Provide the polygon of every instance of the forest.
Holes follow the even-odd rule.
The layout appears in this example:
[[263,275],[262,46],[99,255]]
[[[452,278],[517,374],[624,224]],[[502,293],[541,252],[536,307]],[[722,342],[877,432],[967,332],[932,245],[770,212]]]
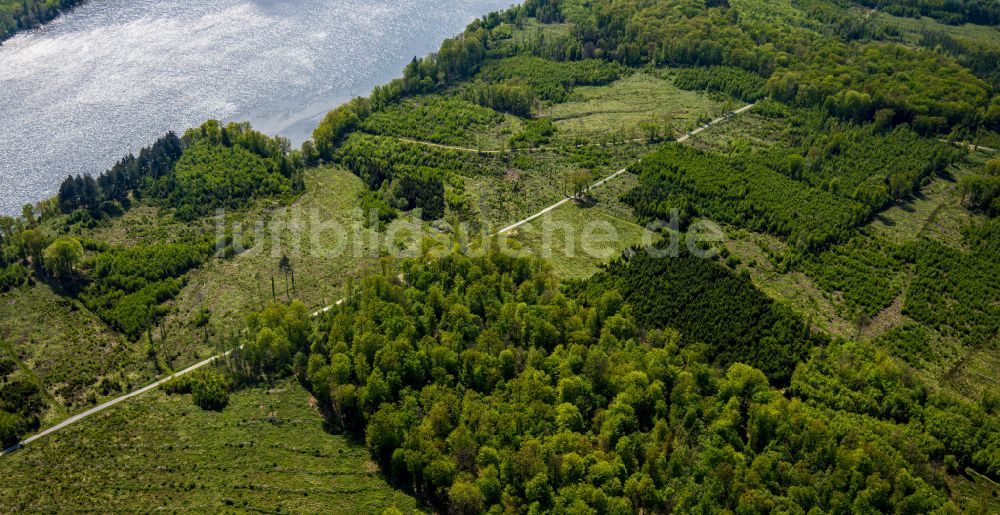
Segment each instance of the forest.
[[87,284],[80,293],[80,298],[89,309],[131,339],[136,340],[168,311],[161,304],[177,295],[184,284],[183,277],[184,273],[200,264],[214,247],[215,241],[206,245],[174,244],[146,245],[141,247],[108,249],[96,255],[88,265],[90,271]]
[[704,90],[721,92],[733,97],[749,102],[754,102],[764,97],[767,81],[758,74],[738,68],[723,66],[710,66],[706,67],[688,67],[679,69],[674,82],[681,88],[691,90]]
[[721,156],[707,153],[681,145],[668,143],[632,167],[632,171],[639,175],[640,185],[624,197],[643,221],[670,221],[676,211],[681,230],[695,217],[707,217],[783,237],[803,250],[819,249],[850,234],[850,229],[866,217],[864,205],[848,199],[838,199],[830,192],[817,188],[813,188],[755,162],[746,163],[732,162]]
[[[387,99],[444,86],[479,72],[483,80],[502,83],[510,77],[521,77],[540,99],[559,101],[573,84],[605,82],[614,78],[615,68],[600,61],[627,65],[724,66],[741,70],[767,78],[767,94],[803,106],[829,106],[835,115],[843,100],[836,95],[849,92],[871,116],[880,109],[892,110],[892,123],[911,123],[919,132],[931,134],[959,128],[972,129],[980,122],[995,123],[994,115],[985,108],[992,94],[988,85],[946,56],[897,44],[890,34],[849,31],[841,37],[831,37],[806,20],[793,17],[778,20],[741,16],[727,2],[709,3],[706,8],[696,1],[651,5],[645,3],[600,1],[586,4],[571,0],[551,3],[539,0],[487,17],[470,25],[462,37],[446,41],[436,55],[410,63],[402,78],[377,91],[376,97]],[[517,26],[533,16],[544,22],[572,22],[571,34],[524,40],[511,37],[509,24]],[[964,52],[965,66],[974,69],[990,69],[990,56]],[[572,74],[544,60],[593,62]],[[899,67],[910,71],[905,76],[891,72]],[[992,7],[972,8],[968,12],[986,12]],[[845,79],[843,83],[828,82],[835,76]],[[977,2],[962,2],[972,7]]]
[[634,309],[633,313],[641,328],[654,329],[673,328],[682,334],[681,344],[706,345],[707,356],[714,356],[715,364],[725,367],[738,361],[762,370],[773,382],[788,381],[789,373],[806,356],[812,347],[823,342],[824,336],[813,333],[807,322],[794,314],[785,306],[777,304],[756,288],[746,275],[736,273],[721,265],[715,260],[693,255],[685,248],[679,256],[666,258],[654,256],[642,249],[631,249],[621,258],[612,261],[586,284],[587,297],[593,304],[607,291],[618,291]]
[[[966,144],[1000,141],[995,52],[953,37],[961,23],[998,24],[994,5],[981,1],[529,0],[476,20],[432,55],[410,61],[400,78],[329,111],[300,150],[242,124],[213,121],[162,138],[99,175],[66,177],[57,197],[0,220],[0,295],[19,303],[26,291],[59,298],[61,308],[91,315],[156,376],[121,368],[100,379],[135,386],[128,375],[157,378],[217,354],[224,359],[167,383],[157,401],[184,415],[182,437],[221,430],[226,447],[291,455],[296,467],[339,471],[344,457],[302,440],[267,446],[229,439],[233,427],[289,430],[310,424],[351,441],[367,476],[386,482],[426,511],[442,513],[995,513],[1000,472],[1000,391],[991,379],[1000,317],[1000,160]],[[238,255],[207,228],[219,209],[247,227],[251,216],[280,216],[291,203],[339,215],[360,207],[377,234],[408,210],[419,216],[433,233],[411,259]],[[563,273],[578,262],[530,258],[533,228],[526,224],[504,236],[462,240],[452,221],[495,229],[557,203],[550,215],[577,228],[597,220],[641,234],[644,223],[676,219],[651,248],[622,245],[579,275]],[[28,372],[41,345],[22,336],[12,345],[0,339],[0,439],[5,445],[46,426],[49,393]],[[204,488],[211,471],[199,470],[182,485],[145,485],[173,495],[198,490],[215,510],[240,510],[240,490],[276,495],[259,476],[227,479],[223,493]],[[868,9],[939,20],[938,32],[908,34]],[[315,420],[289,419],[269,401],[285,387]],[[718,245],[699,244],[689,232],[707,219],[722,228]],[[18,462],[36,470],[70,440]],[[635,106],[654,87],[668,105]],[[721,115],[725,120],[677,142],[675,137]],[[143,436],[155,452],[166,446],[165,431]],[[163,359],[183,339],[196,340],[177,360]],[[625,167],[626,171],[591,192],[590,184]],[[286,275],[285,296],[276,295],[275,274]],[[93,424],[117,424],[125,416],[114,412]],[[754,108],[728,117],[744,101]]]
[[[430,142],[462,146],[468,143],[470,132],[487,130],[504,122],[504,117],[491,107],[481,107],[458,98],[430,96],[422,98],[417,97],[400,102],[374,113],[363,121],[360,127],[364,132],[390,136],[403,136]],[[489,102],[485,98],[481,104]]]
[[175,210],[179,219],[188,220],[209,214],[219,208],[238,209],[253,198],[268,197],[286,200],[304,188],[302,173],[304,163],[300,151],[291,149],[288,140],[280,137],[272,138],[252,129],[248,123],[230,123],[224,126],[215,120],[209,120],[199,127],[190,129],[179,139],[172,131],[141,151],[138,157],[128,155],[96,178],[89,176],[67,177],[60,186],[57,203],[63,213],[84,212],[93,219],[127,210],[132,200],[143,198],[159,199]]
[[[802,343],[793,353],[803,356],[784,395],[761,370],[719,355],[715,347],[697,344],[699,326],[643,297],[658,286],[649,282],[659,260],[620,262],[587,284],[562,285],[543,262],[491,253],[474,259],[460,254],[383,264],[384,272],[364,277],[341,305],[313,322],[302,304],[274,305],[249,319],[250,335],[243,348],[219,369],[169,387],[174,393],[193,392],[193,401],[209,406],[228,389],[255,380],[293,375],[304,382],[324,407],[332,427],[362,437],[393,483],[414,493],[438,511],[456,513],[557,511],[577,513],[663,511],[820,511],[921,513],[956,510],[945,489],[945,476],[966,466],[989,475],[1000,470],[996,391],[973,403],[939,392],[916,377],[913,371],[866,343],[810,341],[801,322],[751,298],[734,300],[721,295],[708,302],[724,312],[740,302],[767,313],[754,331],[770,331],[768,316],[793,333],[773,336]],[[698,291],[727,290],[713,274],[676,272],[668,280]],[[691,260],[688,266],[723,269],[707,260]],[[656,296],[667,300],[679,286]],[[738,324],[726,338],[738,337]]]
[[925,16],[933,18],[950,25],[969,23],[985,25],[1000,25],[1000,6],[987,0],[966,0],[947,2],[942,2],[931,0],[859,0],[859,3],[868,7],[880,9],[897,16],[918,17]]
[[[450,173],[476,173],[475,163],[463,159],[456,151],[410,143],[397,139],[356,133],[348,137],[336,150],[335,160],[362,179],[372,192],[361,208],[367,211],[374,207],[379,213],[391,213],[388,218],[393,218],[397,209],[409,210],[420,208],[422,219],[431,220],[442,218],[445,208],[445,182]],[[371,199],[376,197],[387,207],[381,207]]]

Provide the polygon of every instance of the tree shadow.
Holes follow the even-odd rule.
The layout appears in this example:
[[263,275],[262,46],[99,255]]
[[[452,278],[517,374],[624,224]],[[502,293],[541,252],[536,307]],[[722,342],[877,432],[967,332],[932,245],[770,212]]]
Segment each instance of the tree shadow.
[[875,216],[877,221],[886,226],[891,227],[897,225],[895,221],[886,217],[881,213]]
[[597,205],[597,200],[593,197],[587,194],[578,197],[574,197],[573,201],[576,206],[584,209],[588,209],[593,207]]

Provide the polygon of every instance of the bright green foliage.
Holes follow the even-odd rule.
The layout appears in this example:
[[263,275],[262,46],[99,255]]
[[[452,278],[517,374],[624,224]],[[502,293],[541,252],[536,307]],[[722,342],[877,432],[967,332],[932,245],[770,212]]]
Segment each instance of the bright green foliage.
[[62,212],[81,216],[80,210],[84,210],[93,218],[100,218],[102,213],[112,215],[119,214],[122,208],[130,205],[130,196],[141,197],[143,185],[155,183],[159,178],[171,175],[173,168],[183,151],[182,141],[172,132],[168,132],[151,145],[140,150],[138,157],[129,154],[95,179],[90,176],[69,176],[61,183],[57,199],[58,205]]
[[963,177],[961,184],[962,192],[967,204],[970,208],[984,212],[990,216],[997,216],[1000,212],[1000,175],[975,175]]
[[[333,426],[364,435],[368,447],[392,480],[410,488],[436,510],[463,514],[492,510],[579,512],[744,511],[932,511],[948,504],[944,470],[926,465],[952,451],[975,467],[988,463],[989,452],[960,453],[963,435],[975,438],[987,433],[957,426],[950,433],[939,422],[955,416],[992,424],[964,407],[956,411],[947,399],[927,403],[928,434],[918,425],[880,419],[882,406],[922,407],[928,396],[892,367],[879,380],[902,382],[903,403],[882,401],[877,381],[869,388],[855,388],[859,381],[845,381],[843,388],[854,402],[842,410],[823,404],[825,390],[809,390],[811,405],[782,396],[759,370],[737,363],[720,372],[707,364],[694,347],[678,348],[675,332],[638,331],[640,309],[610,289],[595,300],[568,296],[538,262],[492,254],[477,259],[454,255],[432,261],[402,263],[402,277],[394,270],[366,278],[345,303],[319,318],[303,340],[287,349],[249,359],[246,366],[293,367],[330,414]],[[795,376],[836,378],[838,374],[875,372],[878,362],[863,354],[859,371],[813,365]],[[865,395],[878,399],[876,416],[849,411],[864,406]],[[275,311],[272,320],[288,320]]]
[[79,241],[74,238],[68,237],[61,237],[56,240],[50,245],[46,249],[44,253],[44,260],[47,271],[53,276],[61,280],[67,280],[72,278],[75,268],[84,256],[84,250]]
[[336,145],[351,131],[357,126],[361,119],[369,115],[371,111],[370,103],[367,99],[357,98],[328,113],[313,132],[313,139],[315,140],[318,153],[324,159],[331,159]]
[[236,209],[245,206],[252,198],[275,197],[285,200],[304,187],[302,175],[303,160],[299,151],[291,151],[289,141],[281,137],[271,138],[252,129],[248,123],[230,123],[224,126],[213,119],[196,128],[188,130],[181,139],[171,132],[140,152],[139,157],[128,155],[96,179],[89,176],[68,177],[61,185],[58,197],[59,209],[66,213],[100,219],[102,214],[120,215],[122,208],[130,207],[132,198],[149,197],[164,199],[169,207],[176,208],[177,217],[187,220],[210,213],[213,209],[224,208]]
[[735,158],[762,164],[795,179],[832,193],[864,204],[871,213],[883,210],[894,202],[915,192],[936,174],[943,172],[962,155],[958,150],[942,142],[920,137],[904,126],[889,130],[888,122],[859,125],[839,121],[815,109],[784,109],[769,101],[766,106],[754,110],[782,121],[786,126],[780,137],[781,144],[758,152],[748,148]]
[[[801,106],[820,107],[841,118],[862,122],[874,119],[879,112],[891,124],[909,123],[920,134],[941,133],[953,128],[1000,127],[1000,109],[991,109],[990,87],[948,54],[877,40],[899,37],[858,13],[824,1],[792,3],[687,0],[669,3],[602,0],[591,2],[537,0],[473,22],[461,36],[445,41],[437,54],[410,62],[402,78],[374,90],[368,99],[359,99],[329,114],[314,135],[322,156],[330,156],[335,145],[364,118],[407,96],[439,90],[475,76],[478,82],[466,86],[465,98],[484,106],[525,116],[531,112],[534,98],[552,102],[566,101],[577,84],[606,84],[628,73],[630,67],[649,65],[694,66],[679,73],[680,84],[726,92],[749,100],[761,97],[762,82],[767,78],[766,93]],[[982,77],[993,77],[995,61],[991,56],[944,44],[945,49]],[[536,36],[514,35],[531,21],[544,23],[567,22],[565,31],[540,31]]]
[[872,317],[889,306],[902,290],[902,280],[900,276],[902,265],[896,255],[897,250],[893,246],[874,239],[866,239],[858,237],[845,244],[834,246],[820,253],[806,257],[803,263],[803,269],[823,289],[830,292],[841,292],[848,312],[843,314],[852,320],[861,315]]
[[927,387],[919,382],[912,370],[896,363],[891,356],[867,344],[844,343],[817,350],[812,359],[797,368],[792,379],[792,391],[806,400],[840,410],[904,422],[917,414],[927,398]]
[[89,284],[80,295],[85,305],[98,316],[133,340],[138,339],[148,327],[168,311],[161,304],[177,295],[184,283],[183,275],[189,270],[201,264],[207,254],[205,246],[186,244],[152,244],[126,249],[118,248],[105,251],[94,258]]
[[678,144],[668,143],[632,167],[633,172],[639,174],[641,184],[626,196],[626,201],[632,205],[641,219],[670,221],[672,210],[678,210],[682,229],[693,216],[701,216],[784,237],[803,250],[817,249],[846,236],[851,228],[865,218],[865,211],[862,205],[799,182],[755,162],[743,163],[730,161],[720,156],[703,152]]
[[890,352],[892,356],[902,359],[914,366],[933,362],[934,357],[931,333],[921,325],[912,323],[906,323],[888,331],[877,338],[874,343]]
[[398,216],[398,211],[382,198],[379,192],[368,191],[364,191],[359,197],[358,207],[361,211],[364,221],[368,226],[380,231],[385,229],[386,225]]
[[365,195],[362,208],[366,215],[373,209],[390,220],[394,217],[391,210],[398,209],[406,210],[420,208],[422,219],[431,220],[443,217],[445,206],[445,194],[444,185],[448,175],[455,172],[472,174],[480,172],[474,160],[463,158],[463,153],[452,150],[405,142],[395,138],[377,137],[356,133],[350,136],[338,147],[334,157],[337,161],[358,176],[374,191],[386,188],[388,192],[379,199],[371,195]]
[[468,146],[473,143],[475,132],[488,130],[502,123],[504,119],[500,113],[455,97],[423,96],[405,100],[374,113],[363,121],[360,126],[363,131],[381,135],[405,137],[426,141],[461,146]]
[[301,171],[295,157],[288,157],[287,141],[280,138],[272,139],[250,128],[249,124],[230,124],[224,127],[213,121],[208,121],[199,128],[187,131],[183,138],[186,148],[175,166],[173,174],[158,180],[153,194],[167,198],[171,206],[176,207],[178,216],[187,219],[206,214],[216,208],[240,208],[250,199],[260,197],[286,197],[302,188]]
[[920,421],[925,429],[921,452],[929,453],[921,460],[926,461],[947,454],[954,455],[962,466],[971,466],[983,474],[996,474],[1000,469],[1000,420],[983,410],[981,406],[940,392],[931,394],[931,386],[923,383],[911,368],[896,362],[887,354],[867,344],[837,343],[827,348],[818,349],[810,360],[797,368],[792,380],[791,391],[814,405],[902,423]]
[[[588,3],[560,2],[561,18],[574,20],[573,37],[536,43],[532,49],[537,54],[567,59],[598,57],[634,66],[652,64],[712,66],[721,65],[739,68],[770,78],[767,91],[778,98],[812,106],[825,106],[834,114],[855,118],[886,108],[894,110],[894,122],[910,122],[922,132],[935,132],[959,125],[974,126],[981,118],[990,93],[985,84],[945,55],[892,43],[843,41],[885,36],[859,16],[823,15],[824,11],[836,11],[827,3],[723,2],[686,1],[656,4],[604,0]],[[894,73],[906,68],[907,74]],[[845,110],[857,106],[861,111]]]
[[565,101],[575,85],[600,85],[610,83],[620,78],[625,72],[624,68],[603,60],[588,60],[572,62],[557,62],[536,57],[519,56],[487,63],[482,67],[479,77],[487,82],[516,84],[523,83],[539,98],[553,102]]
[[469,154],[448,149],[415,144],[391,138],[354,133],[337,149],[334,159],[360,177],[372,189],[377,190],[385,180],[392,180],[396,171],[401,168],[415,169],[421,167],[459,172],[464,175],[474,175],[482,172],[475,157]]
[[963,228],[963,236],[975,254],[988,261],[991,261],[995,263],[1000,262],[1000,219],[995,218],[988,221],[978,224],[969,225]]
[[0,0],[0,42],[9,37],[19,30],[30,29],[54,19],[62,11],[70,8],[77,4],[82,3],[82,0]]
[[544,119],[532,120],[525,122],[525,129],[511,137],[508,141],[508,145],[512,148],[528,147],[532,148],[536,148],[549,143],[550,139],[555,133],[556,128],[550,119]]
[[801,250],[818,250],[849,236],[850,229],[916,191],[936,174],[945,172],[961,153],[946,144],[920,137],[902,126],[885,132],[876,124],[857,125],[836,120],[816,110],[791,109],[773,102],[764,102],[758,110],[786,125],[778,145],[758,150],[744,147],[739,140],[730,146],[726,155],[700,152],[678,145],[667,145],[632,168],[640,173],[642,185],[626,197],[642,218],[668,220],[672,209],[677,209],[682,228],[692,216],[703,216],[784,237]]
[[234,352],[228,364],[229,368],[242,381],[252,377],[283,377],[292,371],[293,358],[297,352],[303,352],[308,349],[310,330],[309,312],[305,305],[298,301],[294,301],[288,305],[274,304],[257,314],[251,315],[248,320],[250,338],[238,352]]
[[[988,86],[948,58],[926,50],[912,50],[896,45],[871,44],[867,45],[830,45],[822,56],[796,62],[786,70],[779,70],[770,80],[768,90],[775,98],[803,105],[825,105],[833,114],[860,121],[867,120],[879,109],[891,109],[897,119],[911,122],[916,130],[924,134],[933,134],[978,117],[980,107],[987,104],[989,97]],[[907,69],[907,74],[895,73],[899,69]]]
[[227,389],[223,376],[215,374],[208,374],[192,386],[192,395],[194,404],[203,409],[207,410],[220,411],[228,404],[229,400]]
[[[923,28],[919,35],[919,44],[926,48],[945,52],[954,57],[957,62],[971,71],[978,77],[989,83],[995,89],[1000,86],[1000,69],[995,65],[1000,59],[1000,47],[993,37],[996,31],[979,26],[967,26],[962,28],[971,28],[977,31],[982,30],[986,33],[985,39],[977,34],[964,37],[956,37],[944,30],[935,30],[928,28]],[[995,96],[984,117],[984,124],[996,131],[1000,129],[1000,99]]]
[[465,99],[478,105],[502,112],[508,112],[517,116],[528,117],[532,114],[536,101],[536,96],[528,86],[521,84],[514,84],[508,83],[496,84],[476,81],[468,84],[464,87],[462,94]]
[[748,102],[753,102],[765,96],[766,79],[757,74],[738,68],[723,66],[711,66],[707,67],[693,67],[680,69],[673,82],[682,89],[717,91]]
[[213,369],[206,370],[202,369],[194,373],[173,379],[164,385],[164,390],[168,395],[183,394],[192,394],[193,403],[204,410],[219,411],[225,408],[229,401],[229,390],[231,389],[230,376]]
[[903,314],[940,331],[953,333],[967,343],[984,343],[995,337],[1000,326],[1000,282],[996,281],[1000,274],[1000,263],[981,250],[966,252],[949,247],[933,240],[924,239],[905,246],[902,252],[903,259],[914,265],[914,275],[903,306]]

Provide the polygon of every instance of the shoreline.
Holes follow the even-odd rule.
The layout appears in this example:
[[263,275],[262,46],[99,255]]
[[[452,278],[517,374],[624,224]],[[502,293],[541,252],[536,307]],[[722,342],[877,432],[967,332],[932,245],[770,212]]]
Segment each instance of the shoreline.
[[[36,23],[29,27],[23,27],[19,28],[15,27],[5,32],[0,30],[0,46],[10,39],[21,33],[41,28],[82,4],[88,0],[63,0],[69,4],[62,8],[56,8],[53,13],[44,19],[36,20]],[[19,15],[15,15],[15,18],[26,16],[26,13],[22,9]]]

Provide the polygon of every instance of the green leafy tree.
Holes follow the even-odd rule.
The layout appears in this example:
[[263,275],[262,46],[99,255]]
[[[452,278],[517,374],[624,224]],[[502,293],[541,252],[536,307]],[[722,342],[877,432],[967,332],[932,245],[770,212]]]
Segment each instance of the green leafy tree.
[[83,258],[84,254],[84,250],[82,245],[77,239],[70,237],[60,237],[45,249],[44,254],[44,261],[46,270],[54,277],[60,280],[67,281],[73,278],[75,268]]

